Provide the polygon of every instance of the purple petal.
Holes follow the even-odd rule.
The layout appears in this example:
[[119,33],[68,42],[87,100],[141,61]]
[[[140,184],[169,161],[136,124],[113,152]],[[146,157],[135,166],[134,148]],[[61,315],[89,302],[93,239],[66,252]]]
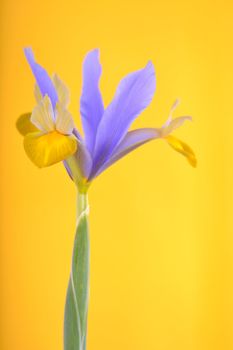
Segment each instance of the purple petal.
[[79,141],[77,151],[74,155],[79,165],[80,170],[82,175],[85,179],[88,179],[92,168],[92,159],[90,154],[84,143],[80,142]]
[[[88,179],[89,176],[91,171],[92,165],[92,158],[83,141],[82,138],[77,129],[73,129],[73,135],[77,138],[78,142],[78,148],[74,156],[75,157],[79,167],[81,174],[83,178]],[[73,181],[73,179],[72,172],[67,162],[63,160],[63,163],[68,174]]]
[[99,88],[99,81],[101,74],[102,70],[101,66],[99,62],[99,50],[95,49],[87,54],[83,64],[83,81],[82,94],[80,104],[80,110],[85,137],[85,142],[88,149],[92,154],[94,148],[96,132],[100,121],[102,117],[104,112],[104,108],[101,95]]
[[100,169],[97,170],[97,172],[92,174],[91,177],[92,179],[97,176],[117,161],[140,146],[154,139],[159,138],[160,135],[157,129],[151,128],[142,128],[144,129],[139,129],[128,132],[124,138],[121,142],[117,147],[111,157],[102,165]]
[[153,65],[150,61],[145,68],[128,75],[120,82],[113,100],[104,113],[99,125],[96,137],[96,141],[94,153],[94,170],[95,172],[102,166],[105,161],[111,154],[126,134],[131,124],[140,113],[148,106],[151,101],[155,91],[155,74]]
[[37,63],[34,58],[33,52],[31,48],[25,48],[24,51],[25,55],[33,73],[37,83],[41,92],[42,96],[48,95],[51,101],[54,108],[55,108],[58,97],[54,86],[46,70]]

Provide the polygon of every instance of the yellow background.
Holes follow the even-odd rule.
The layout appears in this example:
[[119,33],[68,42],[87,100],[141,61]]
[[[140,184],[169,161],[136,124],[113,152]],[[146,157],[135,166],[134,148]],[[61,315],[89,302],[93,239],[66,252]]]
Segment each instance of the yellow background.
[[139,149],[110,169],[94,182],[90,190],[91,220],[91,295],[88,332],[88,350],[148,350],[227,350],[233,348],[233,271],[232,178],[233,174],[232,159],[232,88],[233,76],[232,23],[233,6],[231,0],[179,0],[175,1],[137,0],[53,0],[49,1],[1,0],[0,23],[0,93],[1,113],[0,138],[1,160],[1,243],[0,247],[1,271],[1,327],[0,350],[62,350],[63,309],[69,273],[75,225],[76,195],[74,187],[61,164],[40,171],[27,159],[22,146],[22,139],[15,129],[15,119],[22,113],[32,110],[34,105],[33,90],[34,80],[21,50],[27,45],[32,46],[39,61],[51,73],[56,71],[72,90],[71,111],[80,125],[78,107],[81,85],[81,64],[86,51],[99,46],[104,71],[101,83],[105,104],[109,102],[119,81],[124,75],[145,65],[148,59],[153,59],[157,74],[157,92],[151,105],[135,123],[135,127],[159,126],[166,120],[171,105],[178,96],[182,102],[175,115],[190,114],[195,119],[193,124],[188,123],[175,134],[193,146],[198,158],[198,169],[192,169],[185,160],[161,141],[150,143]]

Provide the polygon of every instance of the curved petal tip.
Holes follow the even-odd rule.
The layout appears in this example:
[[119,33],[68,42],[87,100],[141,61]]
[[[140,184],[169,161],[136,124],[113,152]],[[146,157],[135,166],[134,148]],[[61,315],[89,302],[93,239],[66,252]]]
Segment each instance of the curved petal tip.
[[192,167],[196,168],[197,166],[197,160],[194,152],[187,144],[175,137],[171,135],[168,136],[164,138],[172,148],[179,153],[186,157],[187,161],[189,162]]

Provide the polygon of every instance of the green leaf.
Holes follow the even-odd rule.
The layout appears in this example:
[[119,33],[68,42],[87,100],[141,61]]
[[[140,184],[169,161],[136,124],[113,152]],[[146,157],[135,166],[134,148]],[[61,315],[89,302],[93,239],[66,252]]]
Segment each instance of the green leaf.
[[65,311],[64,332],[64,350],[86,350],[87,317],[89,293],[89,230],[88,215],[87,194],[80,194],[78,200],[79,210],[79,214],[74,245],[72,262],[72,266],[66,301]]

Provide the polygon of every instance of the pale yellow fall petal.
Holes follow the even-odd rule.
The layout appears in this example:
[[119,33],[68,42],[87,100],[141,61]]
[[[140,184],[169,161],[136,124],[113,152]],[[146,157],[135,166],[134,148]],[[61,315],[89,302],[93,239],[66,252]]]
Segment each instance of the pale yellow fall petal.
[[63,106],[59,101],[56,106],[56,130],[65,135],[69,135],[72,133],[75,126],[71,115]]
[[66,107],[69,105],[70,99],[70,95],[69,90],[64,83],[58,76],[57,74],[54,74],[52,78],[56,91],[58,95],[58,99],[62,106]]
[[198,166],[197,165],[197,161],[195,155],[193,151],[187,144],[182,141],[171,135],[168,136],[164,138],[173,149],[178,152],[185,156],[189,163],[194,167]]
[[30,159],[34,164],[40,168],[46,167],[54,164],[64,160],[75,153],[77,149],[77,140],[72,136],[67,136],[63,135],[56,131],[54,131],[47,134],[42,134],[41,132],[37,132],[31,133],[25,136],[24,141],[24,146],[26,153]]
[[38,131],[38,130],[34,124],[33,125],[30,119],[31,117],[31,113],[26,113],[22,115],[18,118],[18,119],[16,123],[17,130],[18,130],[20,134],[24,136],[29,133],[33,132]]
[[55,129],[54,118],[54,114],[51,102],[48,96],[46,95],[38,104],[33,110],[31,117],[31,122],[40,130],[45,133],[53,131]]

